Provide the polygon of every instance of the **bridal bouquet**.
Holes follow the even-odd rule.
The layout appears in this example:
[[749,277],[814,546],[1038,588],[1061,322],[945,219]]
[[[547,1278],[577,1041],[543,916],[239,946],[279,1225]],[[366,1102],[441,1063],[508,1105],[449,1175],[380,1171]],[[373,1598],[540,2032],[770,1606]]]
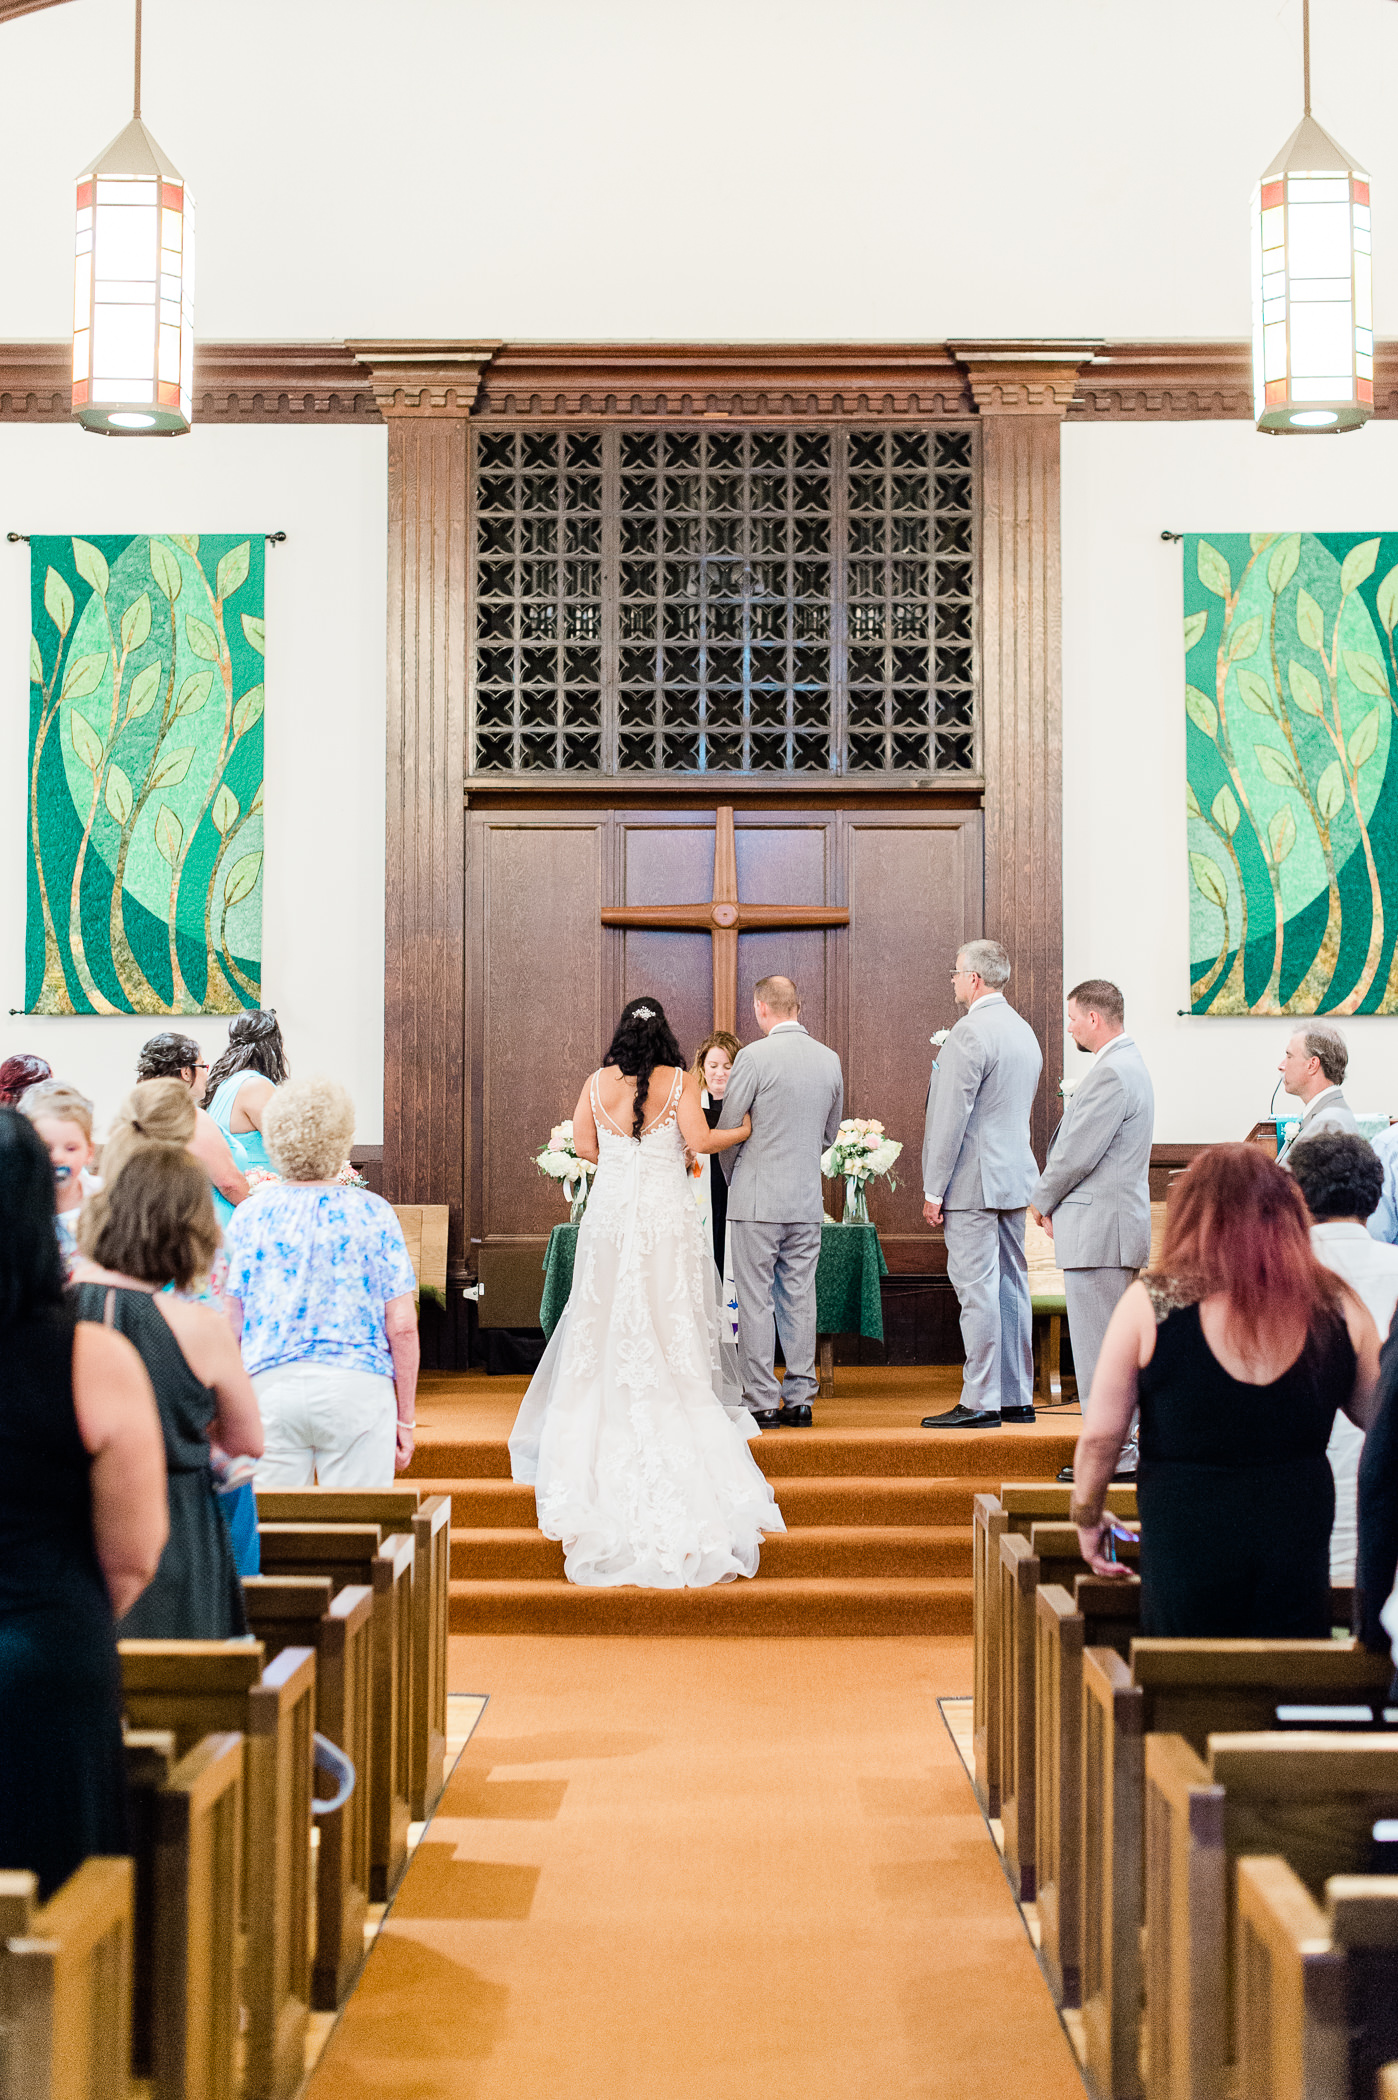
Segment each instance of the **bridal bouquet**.
[[822,1156],[821,1169],[826,1178],[843,1179],[845,1183],[845,1209],[843,1223],[869,1223],[866,1190],[868,1181],[876,1176],[888,1176],[891,1188],[898,1186],[890,1171],[903,1150],[901,1143],[887,1137],[883,1123],[877,1119],[847,1118],[841,1122],[834,1142]]
[[586,1203],[589,1177],[596,1172],[595,1164],[580,1159],[575,1151],[572,1119],[567,1119],[553,1127],[546,1145],[534,1158],[537,1169],[547,1177],[560,1183],[565,1197],[570,1203],[570,1223],[579,1223]]

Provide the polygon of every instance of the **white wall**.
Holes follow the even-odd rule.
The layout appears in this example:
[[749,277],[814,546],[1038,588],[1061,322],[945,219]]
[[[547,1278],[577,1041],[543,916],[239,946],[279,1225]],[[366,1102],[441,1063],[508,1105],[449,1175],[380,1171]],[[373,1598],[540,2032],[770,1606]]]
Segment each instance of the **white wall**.
[[[1188,878],[1185,857],[1185,729],[1180,546],[1161,542],[1160,531],[1392,531],[1398,471],[1398,426],[1385,422],[1337,439],[1268,439],[1241,422],[1065,426],[1063,436],[1064,831],[1065,985],[1099,974],[1120,982],[1127,999],[1127,1025],[1142,1047],[1156,1087],[1156,1137],[1164,1142],[1240,1138],[1268,1109],[1281,1050],[1292,1025],[1286,1019],[1177,1017],[1189,1004]],[[1342,1023],[1352,1054],[1346,1094],[1355,1109],[1398,1112],[1398,1018],[1356,1018]],[[1069,1077],[1082,1062],[1069,1042],[1064,1059]],[[1280,1096],[1277,1110],[1294,1114],[1295,1104]]]
[[[208,339],[452,335],[531,339],[935,340],[951,335],[1234,336],[1248,333],[1248,212],[1252,187],[1301,117],[1300,0],[860,0],[511,0],[333,0],[146,0],[144,118],[198,199],[198,334]],[[69,0],[0,26],[0,337],[61,337],[70,325],[73,177],[127,121],[132,0]],[[1398,9],[1388,0],[1317,0],[1312,12],[1315,115],[1375,176],[1375,303],[1380,332],[1398,333]]]
[[[386,434],[383,429],[198,428],[187,438],[146,442],[97,439],[73,427],[0,425],[0,531],[92,534],[182,530],[287,532],[286,544],[267,548],[263,1002],[277,1008],[294,1066],[340,1077],[355,1098],[359,1142],[382,1139]],[[7,1011],[24,1003],[29,549],[0,540],[0,1058],[20,1050],[35,1051],[95,1100],[103,1126],[132,1082],[136,1048],[162,1024],[143,1017],[27,1017]],[[198,1016],[169,1023],[193,1033],[212,1059],[226,1041],[227,1021]]]

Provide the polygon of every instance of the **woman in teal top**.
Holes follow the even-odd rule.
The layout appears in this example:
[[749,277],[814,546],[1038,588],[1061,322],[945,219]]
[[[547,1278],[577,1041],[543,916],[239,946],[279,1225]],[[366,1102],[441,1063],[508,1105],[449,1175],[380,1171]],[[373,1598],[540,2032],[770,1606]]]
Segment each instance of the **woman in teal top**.
[[244,1172],[260,1169],[276,1173],[263,1141],[262,1118],[275,1090],[288,1077],[289,1071],[275,1010],[253,1011],[238,1015],[230,1025],[228,1047],[209,1072],[206,1090],[208,1113],[224,1135]]

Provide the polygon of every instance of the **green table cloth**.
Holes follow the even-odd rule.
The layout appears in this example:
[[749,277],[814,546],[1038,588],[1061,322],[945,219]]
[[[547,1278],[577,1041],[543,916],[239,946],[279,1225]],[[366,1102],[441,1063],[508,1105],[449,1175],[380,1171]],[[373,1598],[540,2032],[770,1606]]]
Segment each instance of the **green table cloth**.
[[[858,1334],[876,1340],[883,1340],[880,1279],[889,1272],[875,1226],[825,1225],[822,1229],[821,1253],[816,1273],[818,1334]],[[551,1232],[543,1264],[545,1278],[540,1311],[540,1324],[546,1336],[551,1336],[571,1292],[578,1226],[560,1223]]]

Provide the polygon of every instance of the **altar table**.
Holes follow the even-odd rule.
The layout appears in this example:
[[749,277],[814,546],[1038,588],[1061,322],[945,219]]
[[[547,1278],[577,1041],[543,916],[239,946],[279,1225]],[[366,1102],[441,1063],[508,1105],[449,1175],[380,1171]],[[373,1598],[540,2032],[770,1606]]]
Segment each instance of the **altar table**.
[[[833,1341],[837,1334],[857,1334],[875,1340],[883,1340],[880,1280],[889,1270],[874,1225],[851,1226],[824,1224],[816,1280],[821,1396],[833,1394]],[[545,1278],[539,1320],[546,1337],[551,1335],[571,1292],[578,1227],[561,1223],[552,1229],[543,1264]]]

